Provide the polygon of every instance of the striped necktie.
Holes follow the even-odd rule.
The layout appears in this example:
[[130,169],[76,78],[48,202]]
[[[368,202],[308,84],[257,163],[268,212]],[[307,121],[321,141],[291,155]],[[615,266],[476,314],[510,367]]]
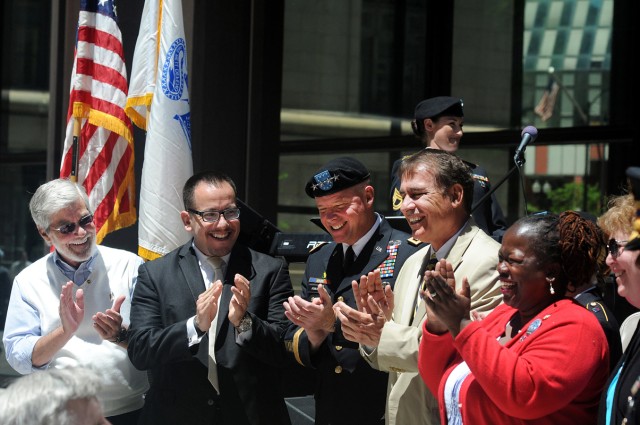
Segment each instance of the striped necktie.
[[436,254],[433,250],[426,264],[423,268],[423,270],[420,277],[422,280],[420,287],[422,290],[426,290],[426,283],[424,280],[424,271],[433,271],[438,261]]

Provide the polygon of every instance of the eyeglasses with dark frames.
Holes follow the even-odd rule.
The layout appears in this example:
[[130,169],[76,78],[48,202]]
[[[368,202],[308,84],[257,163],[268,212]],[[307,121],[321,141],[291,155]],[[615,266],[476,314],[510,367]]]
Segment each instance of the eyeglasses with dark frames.
[[607,244],[607,248],[613,259],[617,259],[622,253],[624,250],[624,248],[628,241],[618,241],[614,239],[610,239]]
[[218,222],[222,213],[227,221],[234,220],[238,219],[240,215],[240,209],[236,207],[232,207],[221,211],[200,211],[189,208],[186,210],[189,212],[197,215],[201,217],[202,221],[207,222]]
[[64,235],[70,234],[74,232],[78,226],[84,228],[89,225],[93,223],[93,216],[94,215],[91,214],[81,217],[77,223],[68,223],[57,228],[51,228]]

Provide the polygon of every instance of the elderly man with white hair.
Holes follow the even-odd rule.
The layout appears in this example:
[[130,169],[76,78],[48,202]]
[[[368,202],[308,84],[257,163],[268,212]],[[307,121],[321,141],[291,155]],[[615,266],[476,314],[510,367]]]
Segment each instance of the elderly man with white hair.
[[81,186],[66,179],[56,179],[40,186],[33,195],[29,207],[38,231],[47,244],[54,248],[52,252],[22,270],[14,279],[8,308],[3,340],[9,364],[22,375],[42,370],[75,366],[98,367],[104,372],[103,385],[97,396],[104,407],[105,413],[113,424],[135,424],[144,402],[143,395],[148,388],[148,382],[145,372],[139,371],[131,364],[126,351],[127,344],[130,303],[142,259],[131,252],[96,245],[96,229],[86,193]]

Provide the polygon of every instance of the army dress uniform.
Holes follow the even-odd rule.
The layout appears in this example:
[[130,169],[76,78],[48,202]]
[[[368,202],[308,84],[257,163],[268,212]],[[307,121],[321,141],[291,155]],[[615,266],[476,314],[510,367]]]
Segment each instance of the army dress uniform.
[[[292,360],[305,367],[315,369],[315,425],[355,424],[360,425],[384,424],[388,374],[374,369],[360,356],[358,343],[347,341],[342,332],[340,320],[336,318],[334,331],[329,334],[318,349],[312,354],[306,331],[292,322],[286,330],[284,345]],[[387,220],[372,210],[366,208],[358,214],[366,215],[358,218],[371,222],[371,227],[355,241],[351,241],[361,250],[354,259],[348,254],[353,252],[353,245],[346,250],[342,243],[331,242],[314,248],[308,257],[300,296],[307,301],[319,297],[318,286],[322,283],[334,304],[341,301],[356,309],[351,283],[362,275],[378,269],[383,281],[393,286],[400,270],[406,259],[418,250],[420,242],[412,238],[406,233],[392,228]],[[317,171],[307,183],[305,191],[312,199],[331,195],[369,181],[370,173],[360,161],[349,156],[332,160]]]
[[[371,368],[359,353],[358,344],[346,340],[342,334],[339,320],[337,320],[335,332],[330,334],[316,353],[311,354],[305,330],[292,324],[287,332],[286,341],[287,350],[300,365],[317,369],[316,405],[316,424],[375,424],[384,423],[388,374]],[[380,269],[382,281],[393,285],[403,263],[409,256],[417,251],[419,242],[409,237],[407,233],[393,229],[383,217],[380,225],[349,269],[342,271],[342,244],[330,243],[320,246],[309,256],[303,281],[301,297],[309,301],[318,295],[317,284],[324,284],[334,304],[341,300],[355,309],[356,305],[351,286],[352,280],[358,280],[360,276],[376,269]]]

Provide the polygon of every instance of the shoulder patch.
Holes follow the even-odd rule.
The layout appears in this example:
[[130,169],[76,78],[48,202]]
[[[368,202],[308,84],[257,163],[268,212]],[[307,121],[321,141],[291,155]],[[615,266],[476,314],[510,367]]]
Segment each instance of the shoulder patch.
[[411,237],[407,239],[407,241],[410,245],[415,246],[419,246],[423,242],[415,238]]
[[599,302],[595,301],[591,301],[593,302],[588,303],[586,307],[587,310],[597,315],[601,314],[603,316],[604,320],[608,322],[609,320],[603,305]]
[[400,210],[402,203],[403,200],[398,188],[394,188],[394,191],[392,199],[392,205],[393,211],[397,211]]
[[313,253],[320,249],[322,247],[329,243],[328,241],[321,241],[317,243],[309,250],[309,254]]

